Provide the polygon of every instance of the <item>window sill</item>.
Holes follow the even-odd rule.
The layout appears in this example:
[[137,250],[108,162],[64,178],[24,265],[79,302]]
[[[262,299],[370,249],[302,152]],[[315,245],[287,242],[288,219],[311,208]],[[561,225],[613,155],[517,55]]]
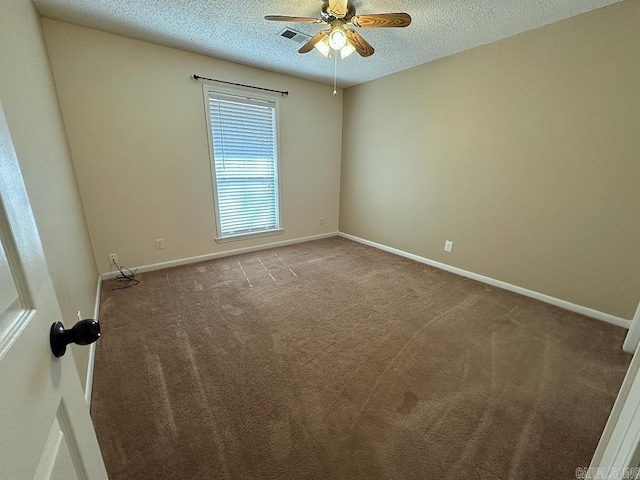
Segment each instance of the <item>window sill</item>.
[[223,243],[249,239],[268,236],[279,235],[284,233],[284,228],[279,228],[279,229],[250,233],[220,237],[215,238],[215,243]]

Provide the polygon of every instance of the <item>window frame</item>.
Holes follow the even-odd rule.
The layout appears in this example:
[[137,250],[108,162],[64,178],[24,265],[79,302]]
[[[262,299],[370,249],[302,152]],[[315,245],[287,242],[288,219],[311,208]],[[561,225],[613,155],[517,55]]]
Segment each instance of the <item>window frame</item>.
[[[209,153],[209,163],[211,172],[214,214],[216,225],[216,235],[214,239],[216,243],[221,243],[282,234],[286,231],[283,226],[282,201],[281,165],[280,156],[280,126],[279,122],[280,98],[276,96],[260,95],[248,95],[233,89],[223,88],[204,83],[202,87],[205,110],[205,116]],[[276,205],[278,218],[278,227],[271,229],[223,236],[222,234],[215,162],[215,158],[211,120],[210,94],[233,98],[250,103],[274,104],[275,130],[275,163],[277,187]]]

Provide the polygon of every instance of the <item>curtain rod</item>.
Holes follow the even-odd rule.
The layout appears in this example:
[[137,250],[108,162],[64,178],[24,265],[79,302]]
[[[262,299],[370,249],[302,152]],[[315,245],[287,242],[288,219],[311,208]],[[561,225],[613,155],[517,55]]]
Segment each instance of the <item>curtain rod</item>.
[[191,77],[195,80],[206,80],[225,84],[243,87],[248,88],[277,93],[281,94],[283,96],[289,96],[289,91],[283,91],[253,86],[239,83],[231,82],[220,80],[204,77],[195,74]]

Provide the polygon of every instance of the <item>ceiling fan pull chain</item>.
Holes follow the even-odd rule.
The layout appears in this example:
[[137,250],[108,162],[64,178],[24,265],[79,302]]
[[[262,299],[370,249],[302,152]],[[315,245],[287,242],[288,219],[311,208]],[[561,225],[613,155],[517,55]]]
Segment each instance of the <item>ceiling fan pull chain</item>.
[[334,86],[333,95],[336,96],[337,94],[337,63],[338,57],[337,52],[338,51],[334,52]]

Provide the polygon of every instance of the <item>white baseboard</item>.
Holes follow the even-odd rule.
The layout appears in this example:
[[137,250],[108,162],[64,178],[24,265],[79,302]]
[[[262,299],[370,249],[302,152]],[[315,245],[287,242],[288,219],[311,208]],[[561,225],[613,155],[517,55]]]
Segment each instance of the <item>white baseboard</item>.
[[629,329],[632,321],[592,309],[550,296],[501,281],[452,266],[410,253],[371,241],[345,233],[339,232],[339,236],[391,253],[459,275],[490,285],[536,299],[555,306],[621,327]]
[[[185,258],[154,264],[135,267],[126,267],[130,269],[134,270],[138,273],[164,269],[179,266],[206,261],[224,257],[242,254],[290,245],[337,236],[339,232],[328,233],[305,237],[289,240],[230,250],[203,255]],[[119,272],[103,273],[100,278],[104,280],[116,277]]]
[[[85,389],[85,400],[88,406],[90,406],[91,402],[92,387],[93,381],[96,345],[97,341],[89,345],[89,355],[87,371],[87,375]],[[94,307],[93,318],[99,320],[99,315],[101,291],[102,278],[99,274],[97,285],[95,302]]]

